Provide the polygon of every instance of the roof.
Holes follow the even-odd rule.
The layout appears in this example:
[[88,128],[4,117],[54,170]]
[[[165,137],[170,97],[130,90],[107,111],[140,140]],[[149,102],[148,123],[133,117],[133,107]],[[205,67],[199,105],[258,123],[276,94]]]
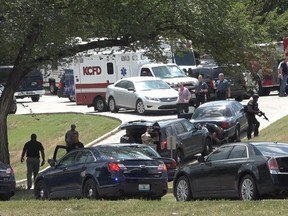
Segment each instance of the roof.
[[219,100],[217,101],[210,101],[203,104],[198,107],[202,107],[217,106],[230,105],[234,103],[242,104],[240,102],[233,100]]
[[134,82],[149,80],[163,80],[161,79],[156,77],[146,76],[140,77],[142,76],[136,76],[134,77],[129,77],[123,78],[120,80],[118,81],[125,80],[126,80]]

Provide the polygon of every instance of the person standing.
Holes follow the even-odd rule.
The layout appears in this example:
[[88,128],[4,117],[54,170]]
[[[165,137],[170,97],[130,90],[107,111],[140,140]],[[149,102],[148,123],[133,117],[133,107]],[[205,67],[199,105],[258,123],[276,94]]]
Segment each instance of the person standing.
[[197,107],[201,104],[205,103],[205,96],[208,91],[208,85],[203,80],[202,74],[201,76],[200,74],[198,77],[198,82],[195,86],[195,91],[196,103],[196,107]]
[[217,100],[225,100],[230,97],[230,89],[229,82],[224,78],[224,74],[223,73],[219,73],[218,78],[218,79],[215,84],[216,86],[216,94]]
[[74,132],[72,135],[72,141],[69,145],[67,149],[67,153],[68,152],[74,149],[80,148],[84,148],[84,144],[83,143],[79,141],[79,137],[78,133]]
[[247,105],[247,108],[246,115],[248,123],[247,136],[247,137],[249,141],[252,137],[252,131],[254,127],[254,137],[258,136],[259,134],[259,130],[260,124],[258,120],[256,118],[256,114],[257,116],[260,112],[261,113],[258,106],[258,100],[259,96],[258,94],[254,94],[252,97],[252,100],[249,101]]
[[78,136],[79,138],[79,134],[77,130],[76,132],[76,126],[75,124],[71,124],[71,129],[66,132],[65,137],[66,146],[69,146],[72,142],[72,137],[75,132]]
[[27,189],[30,189],[32,186],[32,173],[35,181],[35,179],[39,171],[40,160],[40,156],[39,151],[41,154],[42,160],[41,165],[42,167],[45,163],[45,156],[44,149],[43,145],[39,142],[37,140],[37,135],[35,134],[31,134],[31,140],[26,143],[25,144],[22,152],[21,159],[21,163],[23,163],[25,154],[26,154],[27,160],[26,158],[27,174]]
[[189,90],[187,89],[189,88],[184,87],[184,85],[183,83],[179,83],[178,96],[177,104],[178,103],[177,109],[177,113],[179,114],[184,112],[184,110],[187,114],[189,108],[188,105],[189,102],[191,98],[191,94]]
[[284,97],[287,96],[286,92],[286,88],[288,73],[288,67],[287,63],[288,61],[288,57],[287,57],[282,61],[281,61],[278,67],[278,76],[280,83],[279,95],[280,97]]

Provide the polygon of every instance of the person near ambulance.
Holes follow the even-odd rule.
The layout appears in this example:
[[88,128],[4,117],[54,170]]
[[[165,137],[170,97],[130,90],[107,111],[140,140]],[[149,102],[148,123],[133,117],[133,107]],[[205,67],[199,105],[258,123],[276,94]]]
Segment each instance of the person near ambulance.
[[279,95],[280,97],[284,97],[287,96],[286,91],[286,87],[288,75],[288,55],[284,60],[279,63],[278,70],[278,76],[280,83],[279,91]]

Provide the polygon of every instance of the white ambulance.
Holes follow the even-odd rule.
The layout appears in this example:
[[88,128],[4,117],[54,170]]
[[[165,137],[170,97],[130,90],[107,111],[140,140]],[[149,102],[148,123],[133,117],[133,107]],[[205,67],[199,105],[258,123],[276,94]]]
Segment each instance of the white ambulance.
[[186,76],[184,72],[175,64],[159,64],[151,63],[150,59],[144,55],[144,51],[126,52],[114,50],[113,51],[109,50],[102,52],[98,52],[90,51],[84,54],[79,54],[75,56],[70,64],[68,69],[72,69],[74,73],[75,85],[75,89],[76,105],[86,105],[89,107],[93,106],[95,110],[102,112],[107,110],[107,106],[105,101],[106,89],[109,84],[111,84],[124,77],[141,76],[154,76],[163,79],[174,88],[177,88],[178,83],[181,82],[190,89],[194,88],[197,79]]

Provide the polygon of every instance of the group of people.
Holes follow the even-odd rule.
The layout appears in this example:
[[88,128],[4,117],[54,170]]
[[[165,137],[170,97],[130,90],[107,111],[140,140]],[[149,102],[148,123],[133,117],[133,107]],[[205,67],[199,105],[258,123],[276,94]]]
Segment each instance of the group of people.
[[[20,160],[22,164],[25,160],[24,158],[26,154],[27,180],[27,189],[31,189],[32,185],[32,176],[33,174],[34,182],[41,166],[45,165],[45,157],[44,148],[41,142],[37,141],[37,135],[33,133],[31,137],[30,141],[26,142],[23,148]],[[76,125],[72,123],[71,128],[71,129],[66,132],[65,137],[65,141],[67,148],[67,152],[77,148],[82,148],[84,147],[83,143],[79,141],[79,134],[77,130],[76,132]],[[41,164],[40,161],[40,153],[42,158]]]
[[[228,80],[226,79],[225,78],[223,73],[219,73],[218,78],[219,79],[215,82],[216,92],[216,99],[219,100],[225,100],[230,97],[230,88]],[[195,94],[196,102],[195,106],[197,107],[206,102],[206,96],[208,92],[208,87],[207,83],[203,80],[203,76],[200,74],[198,77],[198,81],[195,86]],[[191,99],[192,94],[182,83],[179,84],[178,95],[178,103],[189,103]]]

